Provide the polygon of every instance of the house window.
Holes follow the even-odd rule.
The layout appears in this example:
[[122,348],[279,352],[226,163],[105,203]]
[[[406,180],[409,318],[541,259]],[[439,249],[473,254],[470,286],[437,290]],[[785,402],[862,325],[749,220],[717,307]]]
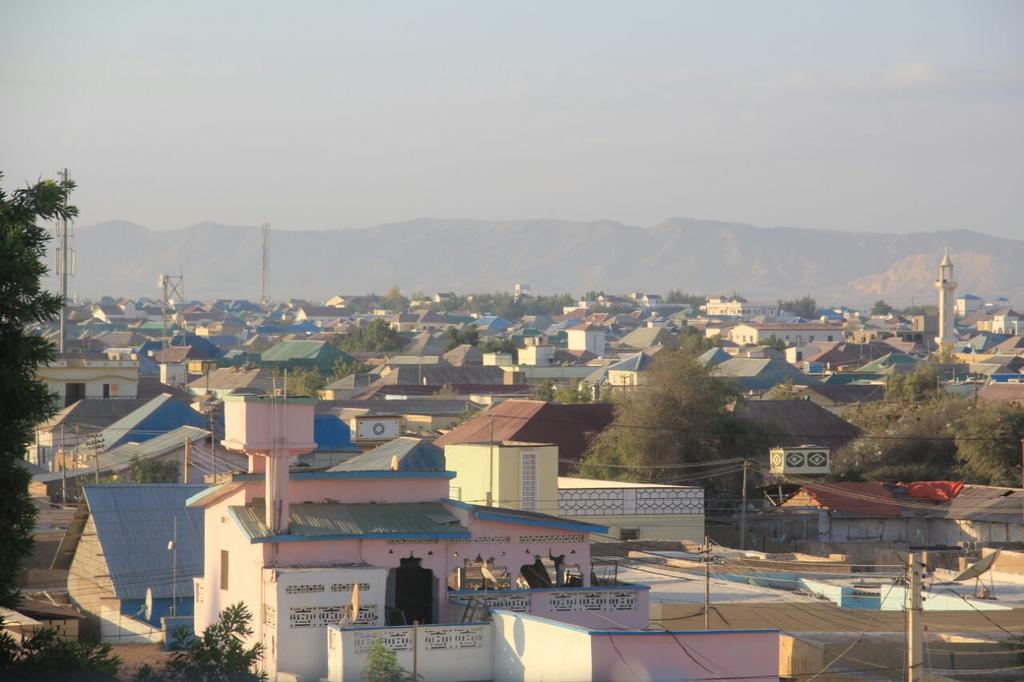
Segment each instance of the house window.
[[829,342],[833,341],[833,335],[829,335],[828,334],[827,339]]
[[105,382],[102,386],[102,398],[111,398],[111,385]]
[[537,511],[537,453],[534,449],[521,451],[520,474],[521,481],[520,492],[520,507],[522,510],[533,511]]
[[220,589],[225,590],[229,590],[229,552],[226,550],[221,550],[220,555]]

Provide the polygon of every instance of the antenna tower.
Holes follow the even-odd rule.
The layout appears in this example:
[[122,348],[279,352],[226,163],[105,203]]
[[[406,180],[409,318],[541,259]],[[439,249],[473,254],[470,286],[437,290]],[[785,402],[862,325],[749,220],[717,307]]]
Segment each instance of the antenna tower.
[[161,289],[162,327],[161,350],[167,349],[168,341],[168,310],[173,311],[176,302],[184,302],[183,274],[173,275],[162,274],[158,276],[158,285]]
[[[75,260],[74,255],[69,249],[68,243],[71,227],[65,215],[60,215],[57,220],[56,227],[58,244],[56,258],[56,271],[59,281],[59,296],[61,303],[59,326],[58,353],[65,353],[66,329],[66,308],[68,296],[68,280],[69,272],[73,276],[75,268]],[[65,168],[58,173],[61,185],[64,189],[63,206],[66,213],[69,188],[69,170]]]
[[262,306],[267,306],[269,303],[269,286],[270,264],[270,223],[262,223],[262,256],[261,279],[261,296],[260,301]]

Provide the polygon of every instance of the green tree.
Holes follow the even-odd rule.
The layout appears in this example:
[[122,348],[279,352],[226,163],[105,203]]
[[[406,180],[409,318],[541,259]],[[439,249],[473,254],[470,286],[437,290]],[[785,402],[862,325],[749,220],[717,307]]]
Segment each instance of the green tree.
[[535,400],[553,401],[555,398],[555,384],[550,380],[545,380],[545,381],[531,390],[531,398]]
[[400,351],[404,346],[406,340],[383,319],[376,318],[363,328],[355,329],[347,334],[332,337],[329,342],[340,350],[347,352],[363,352]]
[[180,481],[180,471],[178,463],[171,461],[162,461],[149,459],[141,461],[137,456],[133,456],[130,465],[130,479],[135,483],[175,483]]
[[680,290],[669,290],[664,298],[664,302],[668,304],[683,304],[692,306],[695,310],[699,309],[701,305],[705,305],[706,297],[702,295],[695,295],[686,293]]
[[473,346],[477,346],[480,340],[478,328],[471,325],[460,328],[455,326],[450,326],[445,329],[443,336],[445,353],[461,345],[467,344]]
[[[612,424],[594,438],[582,464],[581,473],[584,477],[652,482],[677,481],[694,471],[665,469],[673,465],[695,464],[751,452],[768,451],[756,443],[756,431],[751,425],[736,417],[729,408],[740,398],[738,390],[729,382],[716,378],[688,352],[663,350],[655,356],[648,383],[621,395],[615,402],[615,416]],[[739,481],[717,477],[706,481],[713,493],[733,488]]]
[[513,362],[516,358],[517,348],[515,342],[509,338],[491,338],[481,342],[477,347],[484,353],[505,353],[513,356]]
[[300,396],[305,396],[317,398],[320,392],[326,384],[326,379],[318,370],[306,370],[288,372],[286,384],[289,395]]
[[365,661],[360,678],[366,682],[415,682],[416,678],[399,664],[395,652],[387,647],[382,639],[375,639]]
[[781,351],[785,351],[787,345],[785,341],[772,334],[761,344],[768,348],[772,348]]
[[957,455],[965,480],[981,484],[1018,487],[1021,479],[1021,449],[1024,436],[1024,409],[1013,405],[995,404],[982,404],[970,410],[959,422],[956,435]]
[[588,403],[592,402],[592,395],[588,387],[577,379],[571,387],[566,387],[560,388],[554,391],[553,398],[554,402],[574,404]]
[[932,399],[941,392],[939,377],[935,367],[931,364],[922,362],[917,365],[911,373],[895,373],[889,376],[887,381],[886,400],[904,403],[915,403]]
[[45,229],[35,223],[61,217],[72,219],[78,211],[65,203],[75,184],[46,180],[8,195],[0,188],[0,347],[3,357],[0,367],[0,549],[0,606],[15,606],[18,598],[15,579],[22,561],[31,550],[35,511],[28,493],[30,475],[20,462],[33,437],[33,426],[54,414],[54,403],[45,383],[36,379],[36,369],[53,358],[53,345],[43,338],[26,332],[26,327],[33,323],[51,321],[60,314],[62,304],[59,297],[42,289],[41,280],[46,273],[46,247],[49,237]]
[[938,394],[927,400],[900,399],[859,405],[847,416],[850,421],[865,431],[864,436],[855,440],[836,451],[833,462],[835,475],[840,478],[850,480],[893,481],[904,480],[933,480],[957,477],[957,444],[955,438],[959,422],[966,408],[966,402],[954,396]]
[[250,625],[252,615],[244,603],[240,602],[227,607],[222,611],[218,622],[207,627],[201,636],[195,637],[182,627],[176,631],[171,646],[171,657],[164,669],[159,670],[147,665],[140,668],[136,676],[137,682],[255,682],[265,680],[268,676],[257,667],[263,656],[264,646],[258,642],[247,648],[243,641],[254,633]]
[[887,304],[884,300],[880,299],[875,302],[871,310],[871,315],[880,316],[885,316],[889,314],[894,310],[892,306]]
[[72,680],[78,682],[100,682],[116,680],[122,659],[111,654],[111,645],[94,642],[81,642],[62,639],[54,628],[45,628],[19,643],[8,632],[0,632],[0,678],[8,682],[41,682],[45,680]]
[[806,295],[801,298],[783,301],[779,301],[779,307],[784,310],[805,319],[811,319],[816,317],[817,311],[817,304],[815,299],[809,295]]
[[397,286],[391,288],[384,296],[380,298],[379,302],[382,307],[388,310],[393,310],[397,312],[403,312],[408,311],[409,299],[402,295]]
[[792,377],[787,377],[783,382],[774,386],[765,394],[765,398],[771,400],[795,400],[802,399],[802,394],[800,390],[796,388]]

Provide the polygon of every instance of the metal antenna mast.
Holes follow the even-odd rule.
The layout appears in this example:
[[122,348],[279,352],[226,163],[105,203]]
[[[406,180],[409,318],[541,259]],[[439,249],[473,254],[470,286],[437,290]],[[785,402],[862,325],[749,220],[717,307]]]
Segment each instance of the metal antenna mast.
[[162,274],[158,276],[158,285],[161,289],[162,317],[162,325],[161,350],[167,349],[168,341],[168,309],[173,310],[176,303],[184,302],[183,274],[173,275]]
[[270,223],[262,223],[262,258],[261,281],[261,305],[266,306],[269,302],[269,286],[270,264]]
[[[69,237],[69,223],[65,215],[61,215],[57,221],[56,228],[59,245],[57,249],[56,269],[59,280],[59,295],[61,302],[58,349],[59,353],[65,353],[66,329],[66,309],[68,293],[69,260],[70,258],[70,269],[74,271],[74,259],[73,254],[69,255],[68,241]],[[67,194],[69,182],[69,170],[65,167],[59,174],[64,189],[63,206],[67,210]]]

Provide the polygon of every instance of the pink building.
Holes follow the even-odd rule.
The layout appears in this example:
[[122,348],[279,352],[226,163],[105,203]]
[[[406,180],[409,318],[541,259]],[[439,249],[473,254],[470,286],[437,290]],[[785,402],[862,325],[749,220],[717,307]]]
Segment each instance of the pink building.
[[[225,447],[247,453],[249,471],[189,498],[187,505],[204,509],[204,573],[194,581],[195,629],[202,632],[230,603],[245,602],[254,616],[252,642],[262,642],[265,652],[262,666],[272,681],[287,672],[293,680],[356,679],[369,645],[377,638],[409,655],[425,680],[502,679],[530,679],[525,667],[509,666],[509,647],[532,661],[558,637],[588,632],[584,659],[566,669],[588,668],[591,679],[619,679],[602,675],[608,648],[605,632],[648,633],[648,587],[613,583],[593,584],[589,533],[608,532],[604,527],[536,513],[468,504],[447,499],[453,472],[445,471],[443,450],[425,440],[403,437],[327,470],[289,469],[289,460],[313,449],[313,400],[229,395],[225,400]],[[661,669],[682,655],[674,637],[657,637],[623,643],[641,661],[652,652],[659,653]],[[777,668],[777,632],[758,638],[758,661],[742,671],[761,670],[772,680]],[[719,651],[724,633],[718,633],[708,655]],[[531,644],[523,642],[522,633],[535,631]],[[534,620],[512,627],[517,616]],[[761,650],[776,649],[765,661]]]

